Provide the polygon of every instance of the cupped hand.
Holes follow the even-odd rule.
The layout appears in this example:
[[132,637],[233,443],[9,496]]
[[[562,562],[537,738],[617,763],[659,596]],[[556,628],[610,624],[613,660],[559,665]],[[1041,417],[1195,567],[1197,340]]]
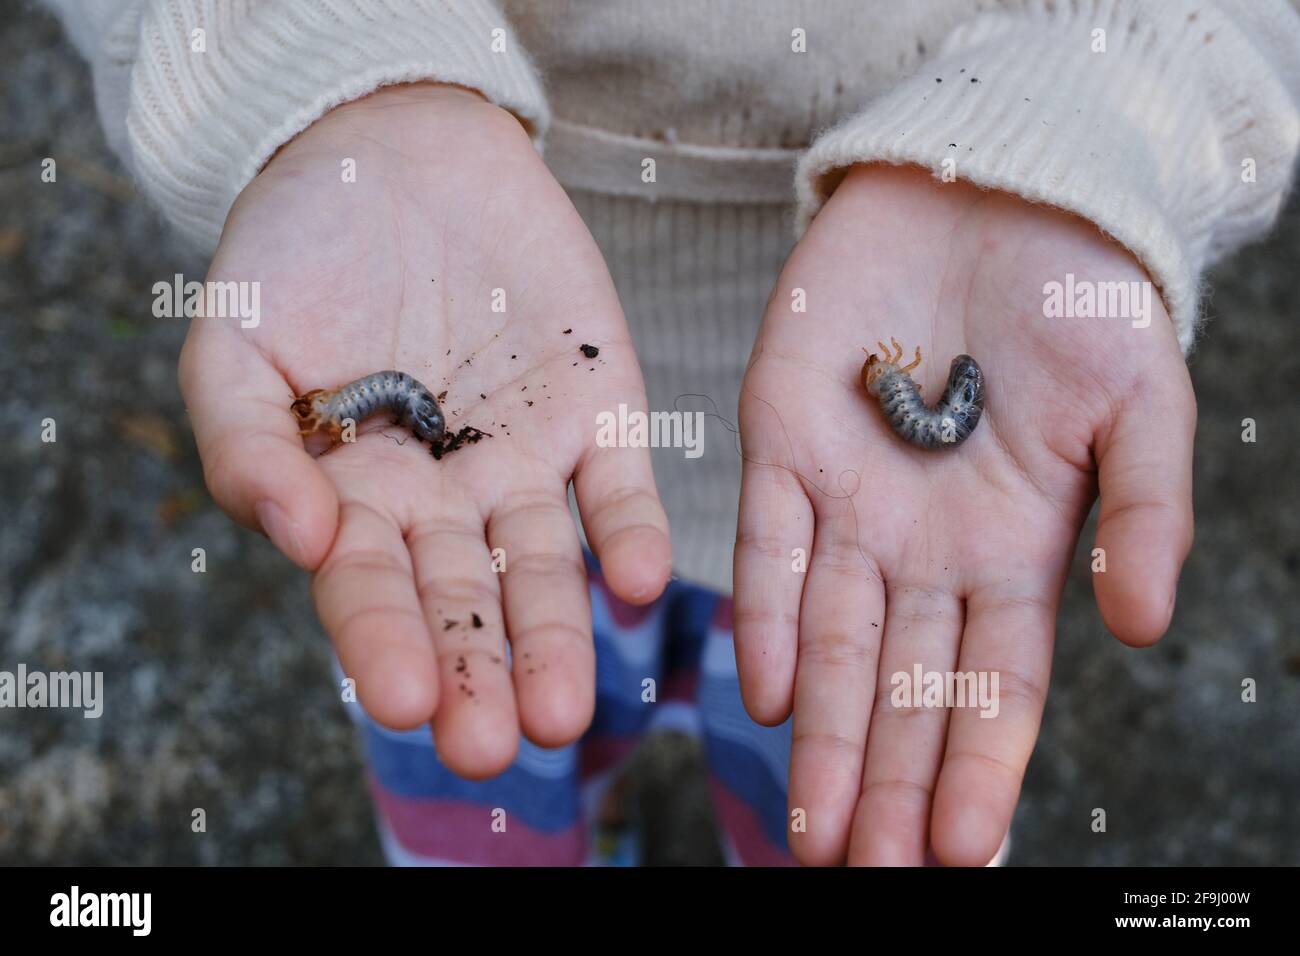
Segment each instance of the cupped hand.
[[[616,595],[634,603],[653,601],[669,576],[669,541],[646,450],[595,447],[596,417],[602,411],[646,406],[641,376],[607,268],[585,226],[513,117],[469,91],[434,84],[390,88],[334,110],[286,145],[242,193],[228,218],[208,279],[260,283],[260,321],[256,326],[214,317],[194,319],[181,359],[181,379],[209,486],[218,503],[242,524],[263,530],[288,557],[313,572],[313,600],[362,705],[379,722],[400,730],[431,720],[440,757],[456,773],[479,778],[504,770],[516,753],[520,732],[547,747],[571,742],[589,725],[594,705],[594,658],[584,560],[566,496],[571,478],[587,536]],[[442,397],[449,433],[470,424],[491,436],[434,460],[428,449],[382,416],[362,425],[355,440],[314,457],[305,449],[288,406],[295,395],[385,369],[405,370]]]
[[[1126,645],[1156,642],[1170,622],[1178,574],[1192,538],[1191,459],[1196,407],[1180,348],[1155,290],[1150,318],[1045,318],[1045,283],[1148,282],[1135,259],[1085,221],[1002,194],[937,181],[922,170],[874,166],[852,169],[793,251],[767,309],[740,398],[745,460],[735,569],[736,641],[744,701],[755,720],[773,725],[794,712],[789,802],[802,824],[789,835],[793,853],[806,863],[920,864],[931,847],[942,863],[980,865],[991,859],[1008,830],[1048,690],[1056,611],[1081,526],[1100,490],[1096,598],[1108,629]],[[940,396],[952,357],[969,352],[981,364],[988,383],[984,417],[968,441],[955,448],[921,451],[897,437],[861,384],[862,348],[897,338],[909,362],[920,345],[924,361],[912,374],[930,404]],[[891,695],[920,665],[922,673],[975,672],[999,678],[996,717],[981,717],[981,708],[896,707]]]

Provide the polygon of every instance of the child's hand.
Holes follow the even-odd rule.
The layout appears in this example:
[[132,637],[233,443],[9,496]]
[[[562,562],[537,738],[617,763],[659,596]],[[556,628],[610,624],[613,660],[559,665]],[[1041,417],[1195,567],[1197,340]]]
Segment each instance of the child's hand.
[[[767,311],[740,399],[745,462],[735,578],[737,652],[746,707],[763,724],[794,716],[789,806],[806,812],[806,832],[791,833],[792,850],[806,863],[921,863],[928,844],[944,863],[981,865],[992,857],[1008,828],[1039,725],[1048,683],[1056,610],[1079,531],[1101,484],[1098,547],[1105,551],[1105,572],[1094,575],[1097,600],[1107,627],[1134,647],[1156,642],[1170,622],[1178,574],[1192,538],[1191,465],[1195,410],[1190,381],[1169,319],[1154,292],[1149,328],[1135,328],[1129,318],[1044,318],[1044,282],[1146,281],[1144,270],[1088,223],[1010,196],[938,183],[922,170],[871,167],[852,170],[792,253]],[[919,344],[925,360],[912,374],[931,404],[943,390],[951,358],[965,351],[978,359],[988,380],[985,414],[972,436],[956,450],[920,451],[896,437],[861,384],[862,349],[893,336],[909,359]],[[922,670],[998,672],[1000,695],[995,719],[968,709],[898,709],[891,705],[892,675]],[[809,555],[806,575],[791,570],[795,548]],[[795,288],[806,289],[807,313],[791,311]]]
[[[584,561],[566,500],[572,477],[586,529],[612,589],[625,600],[647,603],[661,592],[670,570],[668,531],[645,450],[596,448],[593,440],[599,411],[646,407],[641,375],[607,269],[583,223],[513,117],[468,91],[432,85],[391,88],[335,110],[288,144],[242,194],[228,219],[209,279],[261,282],[261,323],[256,329],[218,318],[195,319],[181,359],[181,378],[210,488],[218,503],[242,524],[263,529],[287,556],[314,572],[313,595],[320,617],[366,710],[382,724],[405,729],[432,718],[439,754],[450,769],[469,778],[495,774],[513,761],[520,732],[548,747],[570,742],[588,727],[594,707],[594,658]],[[296,394],[390,368],[405,370],[440,394],[449,432],[470,424],[493,436],[434,461],[429,450],[380,415],[356,439],[315,460],[305,452],[289,405]],[[505,573],[493,573],[491,548],[504,554]],[[580,353],[584,343],[600,349],[594,360]],[[514,672],[504,659],[509,636]]]

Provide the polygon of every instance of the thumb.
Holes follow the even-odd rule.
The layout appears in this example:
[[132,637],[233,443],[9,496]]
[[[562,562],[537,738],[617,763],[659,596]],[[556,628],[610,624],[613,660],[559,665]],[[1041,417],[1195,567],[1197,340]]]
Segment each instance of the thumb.
[[1104,572],[1094,563],[1094,591],[1106,627],[1123,643],[1137,647],[1152,645],[1164,635],[1172,616],[1178,577],[1193,538],[1192,487],[1192,454],[1196,417],[1195,400],[1185,366],[1179,361],[1180,376],[1158,394],[1145,387],[1121,408],[1110,428],[1097,441],[1101,503],[1096,545],[1104,554]]
[[203,465],[205,481],[217,504],[237,522],[266,534],[287,557],[308,570],[315,569],[328,553],[338,525],[338,499],[333,485],[303,446],[294,417],[288,412],[293,392],[281,374],[241,333],[196,319],[180,355],[179,377]]

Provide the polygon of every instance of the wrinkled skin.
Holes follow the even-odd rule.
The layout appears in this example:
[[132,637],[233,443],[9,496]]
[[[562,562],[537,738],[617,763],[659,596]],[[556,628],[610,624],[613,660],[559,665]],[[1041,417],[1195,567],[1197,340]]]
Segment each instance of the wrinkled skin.
[[[1142,281],[1148,278],[1133,258],[1085,221],[1005,195],[937,181],[921,170],[865,166],[848,174],[790,256],[768,306],[740,397],[745,458],[735,574],[736,645],[745,703],[754,719],[773,725],[794,712],[789,805],[806,813],[806,832],[791,833],[791,848],[804,863],[920,864],[930,847],[945,864],[981,865],[991,859],[1008,829],[1047,693],[1056,611],[1081,526],[1100,490],[1098,546],[1106,551],[1106,572],[1093,575],[1097,601],[1107,627],[1124,643],[1139,647],[1157,641],[1169,625],[1179,570],[1192,541],[1191,458],[1196,407],[1184,361],[1157,293],[1150,327],[1138,329],[1125,319],[1045,319],[1043,285],[1052,280]],[[988,383],[983,420],[961,448],[926,452],[894,435],[861,383],[862,349],[891,336],[926,359],[912,374],[932,401],[941,392],[952,356],[969,352],[981,365]],[[924,671],[998,671],[1000,710],[993,720],[967,709],[901,709],[890,704],[891,675]],[[791,291],[806,289],[807,313],[791,311]],[[806,574],[792,571],[795,548],[809,555]]]
[[[669,540],[646,449],[600,449],[593,441],[597,413],[620,405],[645,409],[642,380],[611,280],[592,238],[515,118],[466,90],[421,84],[387,89],[334,110],[287,144],[241,194],[228,219],[208,278],[262,282],[262,323],[251,330],[213,318],[194,321],[181,358],[181,379],[209,486],[218,504],[245,525],[263,530],[286,555],[311,572],[315,607],[364,708],[380,723],[400,730],[432,720],[438,755],[457,774],[478,779],[504,770],[516,755],[520,732],[543,746],[571,743],[589,726],[594,706],[594,657],[585,567],[566,496],[572,478],[585,528],[613,592],[638,604],[660,594],[670,572]],[[447,430],[474,424],[494,436],[446,455],[441,462],[381,416],[365,425],[357,439],[314,459],[304,448],[289,402],[311,388],[332,388],[385,368],[408,371],[437,394],[446,388]],[[579,344],[598,344],[598,361],[580,361]],[[356,182],[341,181],[343,159],[356,162]],[[502,549],[506,573],[493,571],[492,549]],[[505,311],[493,311],[494,289],[505,290]],[[522,667],[507,668],[506,640]]]

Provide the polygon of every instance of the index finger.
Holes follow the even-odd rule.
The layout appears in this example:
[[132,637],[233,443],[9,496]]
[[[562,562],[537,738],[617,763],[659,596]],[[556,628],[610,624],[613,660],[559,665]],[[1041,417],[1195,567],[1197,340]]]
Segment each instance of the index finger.
[[323,627],[332,639],[345,675],[355,680],[357,697],[368,714],[381,724],[395,729],[414,729],[433,716],[439,697],[439,678],[432,637],[417,594],[412,560],[401,530],[393,520],[358,499],[344,503],[337,541],[312,581],[312,594]]

